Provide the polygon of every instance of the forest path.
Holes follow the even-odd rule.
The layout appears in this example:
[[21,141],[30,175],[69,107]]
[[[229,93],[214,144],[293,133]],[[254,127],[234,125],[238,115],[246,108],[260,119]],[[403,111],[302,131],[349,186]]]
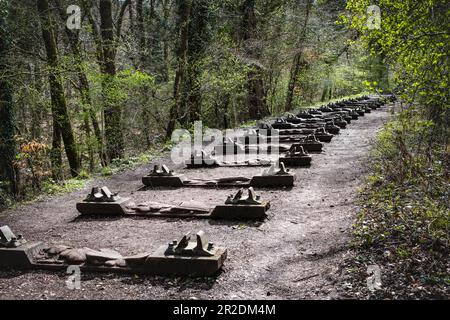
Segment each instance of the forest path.
[[[65,282],[67,275],[63,273],[2,271],[0,275],[0,299],[238,299],[329,299],[338,297],[336,281],[340,274],[339,265],[349,253],[348,242],[351,236],[351,227],[358,211],[356,201],[358,187],[362,185],[368,170],[364,164],[368,156],[373,138],[389,117],[389,107],[384,107],[355,121],[325,146],[323,154],[314,154],[312,165],[309,169],[294,169],[297,176],[296,186],[290,190],[256,190],[263,198],[271,201],[269,219],[262,223],[221,222],[204,220],[154,219],[138,219],[74,220],[78,215],[74,204],[87,194],[91,186],[105,184],[114,192],[119,192],[123,197],[131,196],[136,203],[151,200],[174,204],[187,200],[201,200],[209,204],[221,203],[236,189],[192,189],[136,191],[141,185],[140,178],[148,173],[153,164],[128,171],[107,179],[94,181],[85,189],[66,195],[27,205],[0,215],[0,225],[8,224],[14,232],[23,234],[27,239],[95,248],[113,248],[124,254],[151,252],[161,245],[181,236],[188,231],[195,232],[204,230],[212,242],[228,247],[228,256],[222,272],[217,278],[197,279],[148,277],[108,274],[82,274],[82,289],[72,291],[66,288]],[[178,166],[177,170],[191,178],[200,177],[250,176],[260,172],[262,168],[228,168],[185,170]]]

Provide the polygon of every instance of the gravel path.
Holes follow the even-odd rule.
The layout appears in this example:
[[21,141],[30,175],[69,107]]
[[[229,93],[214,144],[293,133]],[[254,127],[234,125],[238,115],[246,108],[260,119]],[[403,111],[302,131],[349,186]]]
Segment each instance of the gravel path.
[[[331,299],[339,297],[336,282],[340,274],[339,266],[343,259],[350,254],[347,243],[351,236],[351,226],[359,209],[355,203],[358,188],[362,183],[367,171],[364,163],[369,153],[372,139],[389,117],[389,113],[385,107],[354,122],[330,143],[325,145],[323,154],[314,154],[312,166],[307,169],[295,169],[297,177],[296,186],[290,190],[256,190],[263,198],[271,201],[269,219],[262,223],[222,222],[203,220],[155,219],[134,219],[80,220],[74,204],[85,197],[92,185],[106,185],[113,191],[125,197],[131,196],[137,203],[150,200],[174,204],[187,200],[200,200],[212,205],[222,203],[235,189],[194,189],[136,191],[141,185],[140,178],[148,173],[153,164],[128,171],[107,180],[97,180],[83,190],[27,205],[0,214],[0,225],[8,224],[14,232],[23,234],[27,239],[83,247],[116,249],[124,255],[154,251],[157,247],[189,231],[194,232],[204,229],[212,242],[228,247],[228,256],[223,271],[215,278],[176,278],[144,277],[110,274],[82,274],[82,289],[72,291],[66,288],[65,282],[67,275],[63,273],[0,271],[0,299],[247,299]],[[189,177],[197,178],[236,176],[250,176],[260,172],[262,168],[228,168],[185,170],[177,168]]]

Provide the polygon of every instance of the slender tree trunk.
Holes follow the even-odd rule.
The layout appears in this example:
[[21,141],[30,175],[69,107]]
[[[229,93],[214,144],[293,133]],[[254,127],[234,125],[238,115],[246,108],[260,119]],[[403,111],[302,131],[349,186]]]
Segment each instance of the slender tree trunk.
[[94,133],[97,143],[96,147],[100,161],[102,166],[107,166],[107,157],[104,151],[103,144],[103,139],[102,134],[97,116],[92,106],[92,100],[90,94],[90,88],[87,76],[83,66],[83,63],[80,55],[78,55],[82,53],[79,50],[79,44],[77,44],[73,51],[79,61],[76,65],[76,70],[78,75],[79,81],[79,89],[82,100],[83,106],[83,111],[87,116],[87,126],[86,130],[90,131],[89,120],[91,121]]
[[102,47],[103,58],[102,65],[102,71],[104,78],[102,83],[104,102],[105,133],[107,154],[110,161],[117,158],[122,158],[124,155],[124,140],[121,122],[122,113],[121,106],[117,104],[111,96],[111,92],[114,88],[116,72],[115,60],[116,52],[116,48],[112,14],[112,5],[111,0],[100,0],[100,8]]
[[137,24],[136,22],[137,35],[139,43],[139,61],[140,59],[139,68],[145,70],[147,66],[148,62],[148,50],[146,46],[146,35],[145,28],[144,19],[143,0],[137,0],[136,5],[136,10]]
[[201,84],[199,79],[200,75],[200,71],[196,65],[189,65],[188,79],[186,87],[189,90],[186,92],[187,96],[187,108],[189,111],[189,118],[191,124],[201,119],[201,105],[202,101],[201,90]]
[[247,98],[249,109],[249,115],[251,119],[261,119],[269,113],[266,110],[266,103],[265,99],[266,95],[264,87],[264,82],[262,78],[262,70],[256,66],[253,66],[254,71],[249,71],[248,75],[248,79],[247,86],[248,94]]
[[62,158],[61,153],[62,149],[61,140],[61,131],[57,122],[58,121],[53,121],[52,127],[53,131],[52,142],[52,147],[50,153],[50,158],[52,170],[52,177],[54,181],[61,181],[63,177],[62,170]]
[[285,111],[291,111],[295,88],[296,87],[297,79],[299,75],[304,58],[303,56],[304,48],[304,42],[306,41],[307,27],[308,23],[313,2],[313,0],[307,0],[306,4],[305,17],[298,43],[297,51],[294,56],[293,62],[291,67],[290,78],[288,86],[287,95],[285,105]]
[[[41,138],[42,132],[41,124],[43,120],[43,112],[45,108],[43,104],[39,99],[33,106],[31,112],[31,139],[35,139],[37,140]],[[31,80],[36,91],[37,92],[43,92],[42,88],[43,86],[42,81],[39,70],[38,64],[30,64]]]
[[209,28],[211,23],[210,0],[197,0],[192,4],[191,17],[189,24],[189,43],[187,57],[187,69],[185,91],[186,89],[186,109],[189,113],[190,124],[201,119],[202,112],[201,108],[202,102],[201,81],[202,65],[210,39],[210,33]]
[[152,143],[150,136],[151,129],[150,128],[150,111],[148,107],[144,103],[142,109],[143,130],[144,138],[145,138],[146,148],[148,149],[151,147]]
[[[165,26],[163,33],[162,45],[163,47],[163,66],[161,74],[161,79],[164,83],[165,82],[169,81],[169,48],[168,31],[166,27]],[[168,0],[163,0],[163,16],[165,25],[167,25],[169,21],[170,13],[170,7],[169,9],[170,1]]]
[[[256,63],[252,63],[251,68],[247,76],[247,86],[248,94],[247,101],[249,112],[249,117],[252,119],[260,119],[269,114],[266,103],[266,93],[264,88],[263,71],[261,67]],[[241,36],[244,43],[246,54],[251,60],[257,60],[261,58],[261,49],[256,45],[258,37],[257,36],[257,20],[255,10],[255,0],[245,0],[242,9],[243,18],[242,19],[242,32]]]
[[[83,110],[83,119],[86,138],[85,139],[87,147],[88,152],[89,164],[89,172],[93,172],[95,167],[94,152],[94,150],[91,138],[92,136],[91,128],[89,122],[89,116],[86,110]],[[81,154],[80,157],[82,159]],[[81,164],[82,166],[82,161]]]
[[58,56],[55,38],[55,34],[53,28],[53,23],[50,14],[48,0],[37,0],[37,7],[40,17],[41,22],[42,34],[47,54],[47,61],[50,71],[49,75],[50,91],[51,95],[53,120],[60,131],[71,172],[72,176],[76,176],[79,174],[80,164],[78,151],[67,109],[66,101],[60,73],[59,69]]
[[[19,193],[19,172],[14,164],[14,160],[17,153],[16,143],[14,138],[15,130],[15,122],[13,108],[13,103],[12,86],[7,78],[0,76],[0,179],[6,178],[9,183],[9,192],[15,197],[17,197]],[[8,73],[9,69],[7,65],[8,53],[10,46],[10,42],[7,23],[7,16],[0,16],[0,74],[4,75]],[[0,10],[3,10],[2,6],[0,3]]]
[[87,12],[87,17],[91,26],[92,31],[92,35],[95,43],[96,55],[97,62],[101,67],[103,64],[103,49],[101,33],[93,15],[91,11],[92,3],[92,2],[88,0],[84,0],[82,1],[83,5],[83,9]]
[[186,67],[187,53],[188,49],[189,27],[189,20],[191,12],[192,0],[178,0],[178,29],[180,30],[179,41],[177,52],[177,69],[175,77],[173,94],[174,102],[171,107],[168,125],[166,131],[166,139],[170,139],[175,126],[176,121],[179,116],[179,110],[181,86],[183,81]]
[[89,127],[89,118],[91,122],[97,143],[97,150],[100,161],[102,166],[105,167],[107,164],[107,156],[104,150],[103,143],[103,139],[101,130],[100,125],[95,112],[92,106],[92,100],[90,94],[90,90],[88,80],[84,70],[80,69],[78,73],[79,80],[80,84],[80,88],[79,88],[81,96],[82,96],[83,108],[84,113],[87,115],[87,124]]
[[[66,35],[73,55],[76,61],[75,66],[79,81],[79,89],[83,105],[83,112],[87,115],[85,123],[86,134],[89,140],[91,133],[90,131],[89,118],[91,122],[97,143],[96,147],[101,164],[103,167],[107,165],[107,157],[104,151],[102,134],[97,116],[92,106],[92,102],[89,83],[83,61],[83,56],[79,40],[79,33],[65,28]],[[65,21],[66,14],[59,0],[54,0],[60,14],[62,21]],[[89,144],[89,148],[92,148],[90,141]]]
[[129,5],[128,10],[129,17],[130,23],[130,30],[135,30],[135,18],[134,9],[133,5]]
[[223,104],[224,108],[223,113],[223,125],[225,129],[228,129],[230,127],[229,124],[228,116],[230,100],[230,96],[227,94],[225,98],[225,100]]

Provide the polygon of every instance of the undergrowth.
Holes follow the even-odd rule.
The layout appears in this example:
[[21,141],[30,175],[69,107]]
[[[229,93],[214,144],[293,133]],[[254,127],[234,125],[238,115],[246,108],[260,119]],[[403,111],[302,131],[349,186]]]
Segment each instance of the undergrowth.
[[[448,257],[449,250],[450,210],[450,164],[448,134],[448,128],[438,128],[430,121],[425,121],[417,110],[412,108],[400,113],[379,135],[371,157],[371,173],[361,195],[361,211],[355,225],[355,233],[353,245],[358,255],[349,268],[354,285],[350,286],[354,290],[379,298],[450,298],[450,265]],[[382,288],[374,292],[368,292],[366,283],[368,265],[379,265],[382,272]]]
[[105,167],[100,167],[94,172],[90,173],[84,170],[80,173],[78,177],[70,179],[67,178],[61,181],[55,181],[51,178],[42,179],[39,183],[39,188],[27,188],[23,193],[23,197],[20,199],[12,199],[3,189],[0,184],[0,211],[37,200],[47,196],[54,196],[72,192],[84,188],[93,179],[99,176],[106,177],[114,175],[141,165],[147,164],[164,152],[168,151],[171,147],[170,143],[156,145],[148,151],[137,156],[129,156],[122,159],[113,160],[109,166]]

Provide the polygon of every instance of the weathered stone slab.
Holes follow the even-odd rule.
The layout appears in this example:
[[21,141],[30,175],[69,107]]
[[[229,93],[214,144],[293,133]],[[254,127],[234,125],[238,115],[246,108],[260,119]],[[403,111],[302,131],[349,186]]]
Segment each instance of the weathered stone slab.
[[85,263],[86,261],[86,254],[85,250],[81,249],[73,248],[75,249],[69,249],[65,251],[61,252],[60,256],[59,254],[59,259],[63,259],[66,263],[71,264],[79,265]]
[[135,266],[139,266],[143,265],[147,258],[147,257],[151,255],[151,253],[141,253],[143,254],[138,254],[133,256],[123,257],[123,259],[127,265],[131,267]]
[[302,146],[298,144],[293,144],[291,148],[284,156],[279,158],[279,162],[282,163],[287,166],[309,166],[311,163],[312,159],[310,155],[304,150],[303,146]]
[[223,248],[218,248],[214,256],[206,257],[197,257],[166,255],[167,246],[161,246],[153,255],[148,257],[145,262],[143,268],[146,273],[157,275],[167,275],[190,276],[211,276],[217,273],[221,268],[227,256],[227,250]]
[[267,216],[266,212],[270,207],[270,202],[263,202],[259,205],[220,205],[215,207],[211,214],[211,219],[236,220],[264,220]]
[[303,147],[305,151],[310,152],[318,152],[322,151],[323,147],[323,144],[317,141],[305,141],[296,143],[294,144]]
[[331,141],[334,136],[331,134],[326,132],[325,128],[318,128],[314,134],[317,139],[321,142],[327,142],[327,143],[331,142]]
[[104,266],[107,267],[118,267],[123,268],[127,267],[127,262],[123,259],[118,259],[114,260],[109,260],[104,263]]
[[214,158],[209,154],[205,153],[207,152],[203,150],[200,151],[202,152],[194,152],[189,159],[185,161],[185,164],[187,168],[201,168],[216,167],[220,166],[220,164],[218,160]]
[[[171,256],[165,256],[163,255],[148,257],[145,266],[146,272],[157,275],[168,275],[191,276],[211,276],[217,273],[222,267],[227,255],[227,249],[219,249],[216,255],[212,257],[193,257]],[[164,246],[159,249],[160,254],[164,252],[165,247]]]
[[254,176],[250,182],[250,186],[254,187],[258,187],[262,188],[267,187],[290,187],[294,186],[295,177],[294,173],[289,175],[283,175],[261,176]]
[[84,215],[126,215],[126,210],[125,205],[129,200],[129,198],[121,198],[113,202],[80,202],[76,204],[76,207],[79,212]]
[[146,176],[142,177],[142,181],[145,186],[150,187],[182,187],[183,185],[183,181],[185,180],[183,176],[179,175],[180,176]]
[[27,242],[26,241],[20,234],[17,237],[8,226],[1,226],[0,229],[0,247],[18,247]]
[[48,248],[44,249],[45,252],[51,256],[53,256],[61,254],[61,253],[70,249],[72,249],[71,247],[64,245],[55,245]]
[[33,262],[33,258],[39,251],[43,246],[42,242],[27,242],[18,247],[6,248],[0,246],[0,267],[21,268],[30,268]]
[[327,132],[329,132],[331,134],[336,135],[340,133],[340,128],[338,126],[332,125],[327,125],[325,128]]
[[122,259],[122,255],[119,253],[113,250],[107,249],[102,249],[99,251],[94,250],[86,248],[85,247],[86,262],[91,265],[103,265],[105,262],[113,260],[117,260]]
[[283,162],[286,166],[297,167],[306,167],[311,165],[312,158],[310,156],[308,157],[295,157],[285,156],[279,158],[279,161]]

